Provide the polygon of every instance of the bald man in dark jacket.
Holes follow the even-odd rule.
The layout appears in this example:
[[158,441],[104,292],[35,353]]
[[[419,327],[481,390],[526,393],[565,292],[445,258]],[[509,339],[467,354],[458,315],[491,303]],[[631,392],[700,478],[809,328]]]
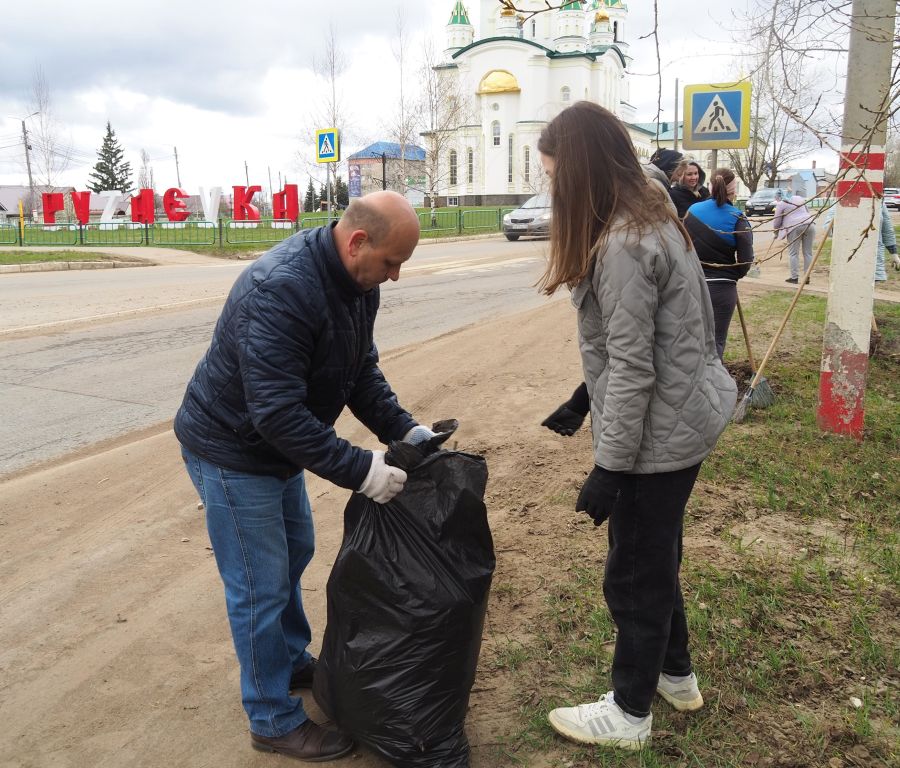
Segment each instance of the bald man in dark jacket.
[[366,451],[337,436],[333,426],[345,406],[383,442],[426,439],[432,434],[401,407],[379,367],[373,332],[381,282],[396,280],[419,240],[418,217],[405,199],[394,192],[379,192],[353,202],[338,224],[296,234],[252,263],[238,278],[227,299],[208,348],[189,383],[174,424],[187,470],[206,508],[208,530],[225,591],[229,620],[241,671],[241,690],[254,748],[314,761],[332,760],[352,751],[353,743],[346,735],[322,728],[307,717],[301,698],[289,696],[292,689],[311,686],[316,661],[307,650],[312,634],[301,603],[300,578],[314,552],[314,533],[304,469],[383,504],[403,489],[406,473],[385,463],[384,450]]

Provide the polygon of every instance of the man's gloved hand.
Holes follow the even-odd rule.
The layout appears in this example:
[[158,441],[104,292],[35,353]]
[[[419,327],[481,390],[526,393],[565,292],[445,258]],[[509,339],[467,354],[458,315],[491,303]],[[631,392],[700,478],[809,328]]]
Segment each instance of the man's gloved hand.
[[365,495],[377,503],[383,504],[388,502],[401,492],[407,479],[407,473],[399,468],[385,464],[385,452],[381,450],[374,450],[373,454],[372,463],[364,481],[358,490],[358,493]]
[[592,518],[595,526],[600,526],[608,519],[612,512],[620,492],[623,473],[610,471],[596,465],[583,484],[576,505],[576,511],[585,512]]
[[430,429],[421,425],[417,425],[407,432],[402,441],[414,445],[418,445],[429,440],[435,436],[435,433]]
[[572,397],[558,408],[540,424],[563,436],[571,436],[580,428],[590,408],[590,403],[586,386],[583,382],[573,393]]

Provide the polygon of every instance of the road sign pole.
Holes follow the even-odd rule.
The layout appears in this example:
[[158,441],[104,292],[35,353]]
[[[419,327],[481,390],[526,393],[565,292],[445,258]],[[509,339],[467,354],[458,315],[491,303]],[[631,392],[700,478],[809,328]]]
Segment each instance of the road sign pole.
[[821,430],[863,438],[864,403],[867,375],[874,286],[873,282],[883,190],[887,112],[893,37],[896,9],[895,0],[853,0],[839,178],[836,188],[838,204],[835,216],[828,299],[820,374],[817,421]]

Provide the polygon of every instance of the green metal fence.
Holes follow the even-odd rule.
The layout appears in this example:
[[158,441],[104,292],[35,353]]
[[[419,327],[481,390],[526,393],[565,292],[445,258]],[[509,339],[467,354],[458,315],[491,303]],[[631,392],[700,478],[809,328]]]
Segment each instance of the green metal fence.
[[86,245],[116,246],[131,245],[140,245],[144,243],[146,226],[142,224],[130,222],[115,222],[113,223],[91,223],[84,225],[80,228],[81,244]]
[[225,239],[229,244],[252,243],[266,243],[279,242],[289,237],[296,232],[294,221],[287,220],[262,219],[253,221],[245,220],[238,221],[230,220],[224,223],[224,231]]
[[57,225],[26,225],[22,232],[22,245],[80,245],[80,233],[78,225],[70,224],[59,224]]
[[218,226],[216,222],[197,220],[182,222],[160,222],[147,226],[147,244],[162,246],[215,245],[219,237]]
[[[147,245],[179,247],[278,243],[300,230],[318,227],[340,218],[343,211],[333,211],[330,218],[327,212],[314,212],[301,216],[298,221],[269,219],[237,221],[228,218],[212,221],[189,219],[182,222],[158,221],[153,224],[141,224],[128,221],[94,222],[84,225],[71,221],[50,225],[26,224],[21,232],[18,226],[0,224],[0,245],[89,246],[134,246]],[[438,209],[418,209],[417,214],[423,236],[430,237],[455,234],[502,231],[502,217],[514,208]]]
[[421,232],[430,234],[443,233],[456,233],[460,231],[460,211],[422,211],[418,213]]
[[0,245],[14,245],[18,243],[18,229],[16,226],[0,225]]
[[461,221],[461,229],[464,231],[498,231],[501,219],[500,214],[500,209],[480,209],[478,210],[466,210],[462,212]]

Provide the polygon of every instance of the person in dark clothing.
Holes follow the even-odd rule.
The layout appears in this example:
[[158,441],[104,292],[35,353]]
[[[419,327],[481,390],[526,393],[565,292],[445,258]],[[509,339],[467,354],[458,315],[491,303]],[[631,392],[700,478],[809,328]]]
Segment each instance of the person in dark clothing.
[[754,258],[752,232],[747,218],[733,204],[737,181],[734,172],[726,168],[720,168],[715,171],[711,199],[692,205],[688,211],[684,221],[703,268],[714,311],[716,344],[718,355],[722,359],[730,323],[737,301],[737,281],[746,275]]
[[676,150],[664,148],[658,148],[649,159],[649,164],[653,166],[664,174],[667,180],[670,181],[673,173],[684,155]]
[[672,185],[670,189],[670,195],[675,205],[680,218],[684,218],[689,207],[710,197],[709,190],[704,186],[706,175],[697,162],[681,162],[676,168],[672,176]]
[[270,250],[240,274],[229,294],[207,350],[189,382],[174,425],[188,473],[204,505],[209,536],[225,591],[227,612],[240,668],[242,701],[250,723],[252,748],[316,762],[339,758],[354,748],[351,738],[309,720],[301,698],[289,696],[291,690],[311,686],[316,660],[307,652],[312,633],[302,605],[300,579],[314,552],[314,527],[304,479],[304,469],[383,504],[402,490],[407,473],[386,464],[384,450],[364,450],[338,437],[332,425],[346,406],[384,443],[398,439],[416,443],[433,435],[402,408],[380,369],[373,333],[382,282],[396,279],[419,240],[419,220],[408,202],[396,192],[378,192],[353,202],[338,223],[296,234]]

